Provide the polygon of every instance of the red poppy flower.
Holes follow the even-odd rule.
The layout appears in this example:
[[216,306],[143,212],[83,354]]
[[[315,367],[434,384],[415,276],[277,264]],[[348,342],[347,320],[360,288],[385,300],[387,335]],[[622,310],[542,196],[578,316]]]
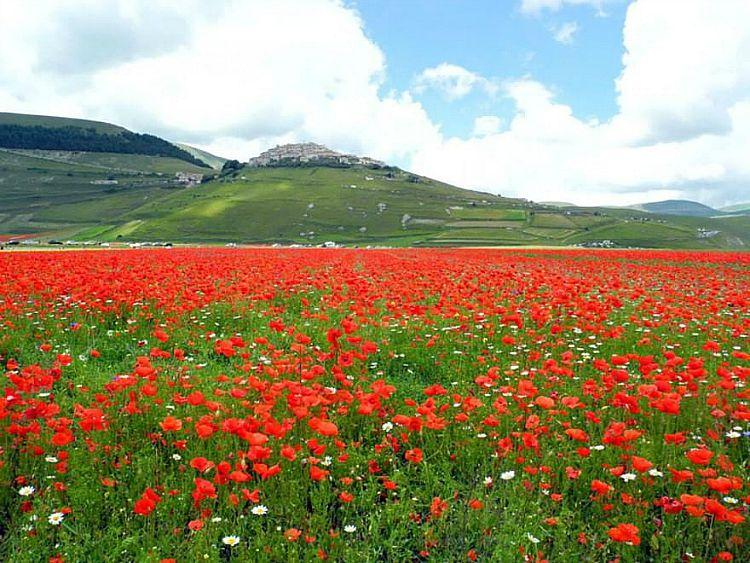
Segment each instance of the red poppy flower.
[[639,531],[638,527],[632,524],[624,523],[623,524],[619,524],[608,531],[609,536],[613,541],[627,543],[635,546],[640,545],[641,540],[639,536]]

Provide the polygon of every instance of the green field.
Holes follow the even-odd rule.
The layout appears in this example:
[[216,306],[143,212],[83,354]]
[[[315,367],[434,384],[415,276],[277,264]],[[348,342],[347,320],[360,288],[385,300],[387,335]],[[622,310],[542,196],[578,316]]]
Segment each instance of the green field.
[[[80,229],[80,225],[92,226],[107,221],[118,222],[121,215],[142,205],[150,199],[158,199],[178,187],[173,176],[177,171],[206,173],[206,169],[200,169],[186,162],[172,158],[104,153],[65,153],[61,151],[21,151],[0,149],[0,233],[15,234],[56,231],[72,234]],[[100,184],[109,181],[117,184]]]
[[42,150],[0,149],[21,156],[26,156],[64,164],[79,165],[93,171],[121,172],[131,174],[163,174],[172,175],[178,171],[204,174],[211,173],[208,169],[199,167],[188,162],[174,158],[135,154],[61,151]]

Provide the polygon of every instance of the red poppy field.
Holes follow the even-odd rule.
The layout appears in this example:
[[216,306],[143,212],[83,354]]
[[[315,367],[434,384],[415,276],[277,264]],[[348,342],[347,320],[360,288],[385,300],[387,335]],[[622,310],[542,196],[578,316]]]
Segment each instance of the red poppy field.
[[628,251],[510,250],[175,249],[114,251],[20,252],[0,254],[0,359],[3,374],[0,425],[0,558],[21,561],[291,561],[327,559],[333,561],[746,561],[750,558],[749,531],[750,390],[750,254]]

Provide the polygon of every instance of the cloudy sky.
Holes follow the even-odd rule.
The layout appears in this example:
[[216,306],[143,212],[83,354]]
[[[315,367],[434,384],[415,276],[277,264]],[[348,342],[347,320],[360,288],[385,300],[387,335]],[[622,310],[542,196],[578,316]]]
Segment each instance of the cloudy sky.
[[581,204],[622,204],[681,197],[720,206],[750,199],[750,0],[194,0],[0,0],[0,110],[99,119],[193,144],[221,155],[244,160],[277,143],[312,140],[336,149],[370,155],[454,184],[541,201],[569,201]]

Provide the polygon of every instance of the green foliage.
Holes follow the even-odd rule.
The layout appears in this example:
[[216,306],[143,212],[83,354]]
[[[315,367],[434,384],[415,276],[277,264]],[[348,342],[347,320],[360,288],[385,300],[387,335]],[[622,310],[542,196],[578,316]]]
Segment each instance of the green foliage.
[[177,158],[196,165],[207,167],[207,165],[186,151],[156,136],[125,131],[116,134],[102,133],[93,128],[83,128],[72,126],[54,127],[5,124],[0,123],[0,147],[18,149],[56,150],[139,154]]
[[222,173],[226,173],[237,170],[241,169],[243,165],[239,161],[232,159],[234,160],[227,160],[223,165],[221,169]]

